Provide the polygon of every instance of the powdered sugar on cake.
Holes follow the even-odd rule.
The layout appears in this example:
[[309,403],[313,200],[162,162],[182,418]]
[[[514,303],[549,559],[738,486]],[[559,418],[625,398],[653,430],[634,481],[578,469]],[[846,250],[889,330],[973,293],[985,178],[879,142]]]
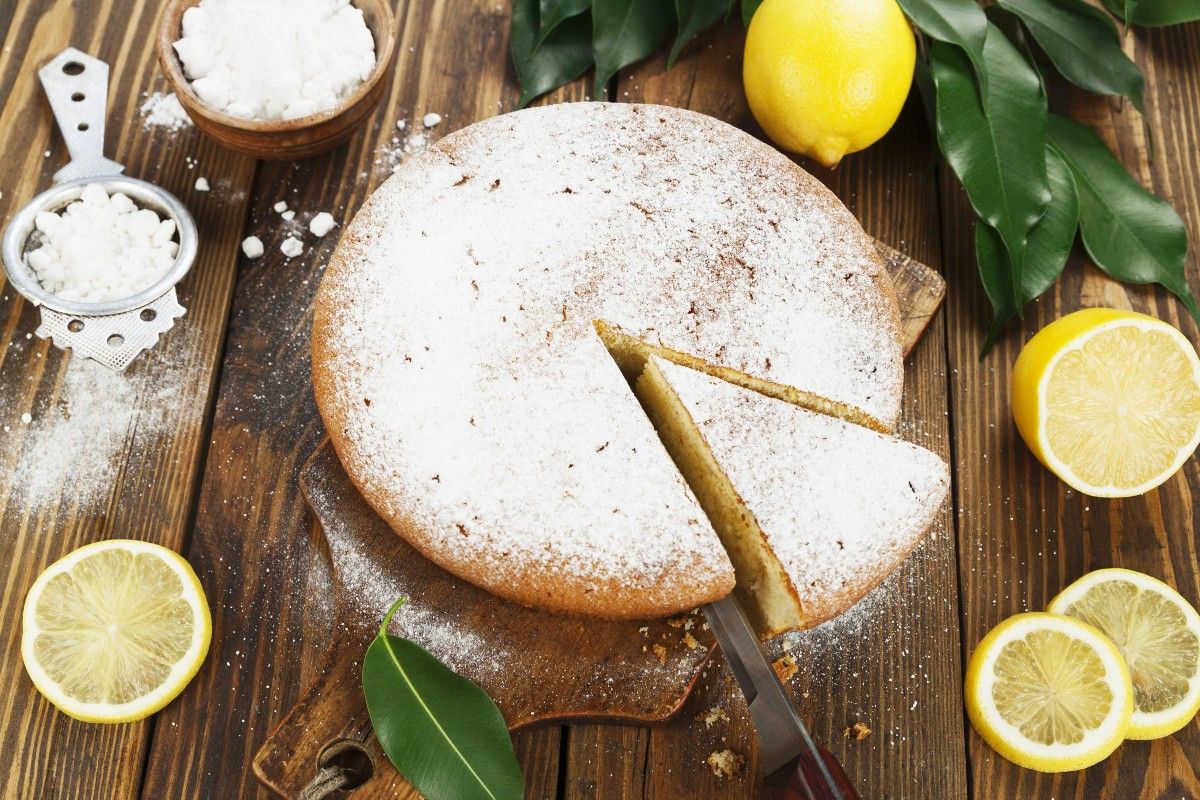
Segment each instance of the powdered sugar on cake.
[[727,125],[694,113],[658,107],[591,103],[527,110],[468,127],[418,154],[376,193],[345,233],[321,287],[314,333],[314,380],[321,409],[348,470],[376,508],[430,558],[509,597],[527,592],[531,579],[591,591],[600,610],[691,607],[731,580],[730,566],[711,528],[592,327],[594,318],[611,319],[641,338],[846,403],[888,422],[896,420],[902,381],[895,306],[870,240],[829,192],[775,151]]
[[657,363],[697,425],[713,455],[759,525],[799,595],[806,617],[822,619],[839,612],[891,572],[932,524],[945,499],[949,484],[948,467],[937,455],[916,445],[749,391],[657,358]]

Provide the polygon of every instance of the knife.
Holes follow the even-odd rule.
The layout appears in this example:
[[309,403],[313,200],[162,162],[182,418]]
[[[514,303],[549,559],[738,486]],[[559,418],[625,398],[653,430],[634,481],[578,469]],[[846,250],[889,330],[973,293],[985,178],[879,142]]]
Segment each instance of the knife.
[[839,762],[832,754],[816,745],[785,692],[778,677],[764,655],[757,637],[736,599],[732,595],[703,607],[704,614],[744,695],[758,735],[760,763],[764,777],[764,800],[860,800]]

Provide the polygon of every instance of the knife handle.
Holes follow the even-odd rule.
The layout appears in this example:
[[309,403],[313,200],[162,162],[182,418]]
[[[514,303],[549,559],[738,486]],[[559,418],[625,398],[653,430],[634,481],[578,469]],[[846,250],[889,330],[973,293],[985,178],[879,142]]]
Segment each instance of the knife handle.
[[[764,778],[764,800],[837,800],[837,796],[827,784],[813,754],[809,752],[804,752]],[[819,752],[842,795],[843,800],[861,800],[839,762],[828,750],[818,747]]]

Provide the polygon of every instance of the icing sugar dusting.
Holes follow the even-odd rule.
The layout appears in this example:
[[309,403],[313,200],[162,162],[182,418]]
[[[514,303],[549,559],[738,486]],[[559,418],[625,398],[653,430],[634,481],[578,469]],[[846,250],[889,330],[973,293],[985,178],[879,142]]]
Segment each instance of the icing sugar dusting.
[[371,199],[349,228],[322,283],[314,332],[314,377],[323,414],[349,470],[376,508],[430,557],[505,596],[580,609],[581,596],[610,611],[695,606],[731,580],[723,550],[592,326],[594,318],[610,319],[637,335],[721,364],[855,405],[884,420],[897,416],[901,385],[894,302],[876,287],[886,279],[867,235],[830,193],[778,153],[723,123],[685,111],[646,105],[567,104],[506,115],[460,130],[411,158]]
[[[9,490],[8,502],[36,509],[50,506],[69,494],[71,502],[83,509],[107,500],[117,479],[116,461],[134,439],[141,441],[161,435],[180,424],[179,386],[183,377],[165,363],[157,363],[152,367],[121,375],[91,360],[72,358],[67,362],[56,402],[27,412],[31,421],[23,435],[21,452],[15,455],[15,465],[6,482]],[[195,412],[182,409],[186,416]]]

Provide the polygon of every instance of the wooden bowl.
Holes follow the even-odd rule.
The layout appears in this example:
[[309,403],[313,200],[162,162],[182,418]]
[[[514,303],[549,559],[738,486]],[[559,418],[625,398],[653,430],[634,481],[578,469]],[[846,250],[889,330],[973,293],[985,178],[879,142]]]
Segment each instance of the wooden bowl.
[[182,16],[187,9],[198,4],[200,0],[169,0],[160,17],[156,45],[158,59],[170,85],[188,114],[198,128],[220,144],[233,150],[263,159],[280,160],[308,157],[327,151],[351,135],[356,127],[363,123],[382,97],[386,84],[385,78],[394,60],[397,34],[395,18],[389,0],[353,0],[354,5],[363,11],[365,21],[375,40],[376,66],[365,82],[334,108],[297,119],[264,121],[246,119],[230,115],[205,104],[190,86],[172,44],[181,37]]

